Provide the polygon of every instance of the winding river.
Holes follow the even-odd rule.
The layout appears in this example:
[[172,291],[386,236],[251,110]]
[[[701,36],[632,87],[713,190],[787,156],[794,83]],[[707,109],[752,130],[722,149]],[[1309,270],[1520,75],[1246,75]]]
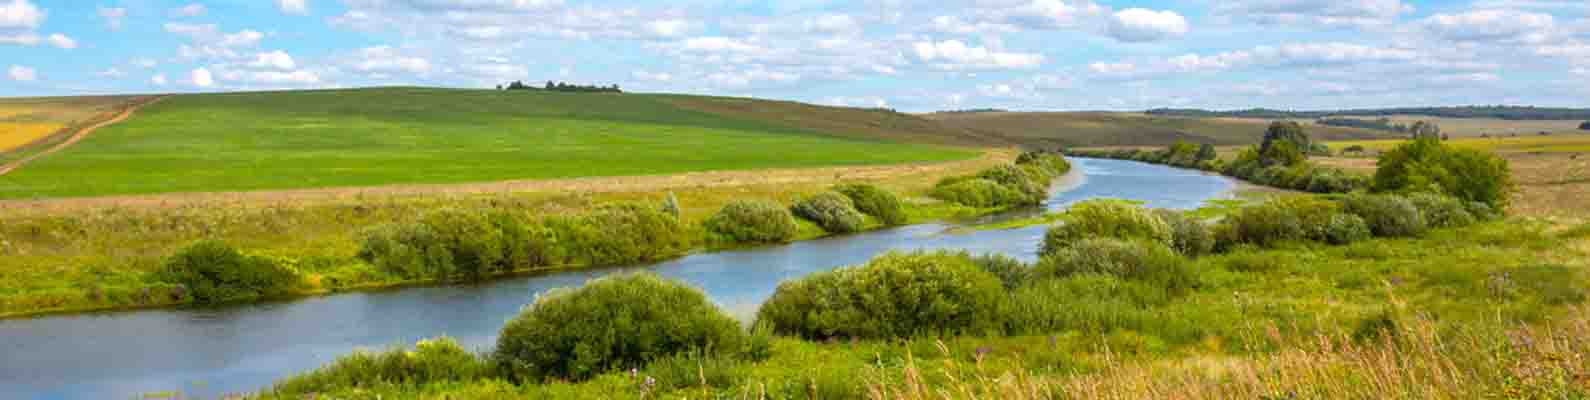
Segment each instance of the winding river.
[[[955,224],[923,224],[767,247],[699,254],[650,265],[560,272],[500,280],[477,285],[410,288],[390,291],[350,293],[280,302],[215,308],[155,310],[56,316],[31,319],[0,321],[0,399],[89,399],[136,398],[145,393],[176,392],[187,398],[217,398],[224,394],[254,392],[285,376],[315,368],[357,348],[379,348],[447,334],[476,349],[489,349],[503,323],[539,293],[552,288],[578,285],[591,278],[616,272],[645,269],[701,287],[711,298],[741,320],[748,320],[781,280],[861,262],[892,249],[965,249],[977,253],[998,252],[1029,261],[1035,258],[1044,227],[952,233]],[[1208,199],[1228,197],[1236,184],[1225,177],[1130,161],[1073,158],[1076,170],[1058,185],[1042,208],[1052,211],[1091,197],[1141,200],[1156,208],[1196,208]]]

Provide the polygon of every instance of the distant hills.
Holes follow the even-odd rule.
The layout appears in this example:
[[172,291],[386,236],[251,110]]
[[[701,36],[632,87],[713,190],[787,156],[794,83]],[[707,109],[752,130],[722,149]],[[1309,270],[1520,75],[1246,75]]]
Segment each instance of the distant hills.
[[1301,111],[1258,108],[1245,110],[1217,111],[1198,109],[1182,109],[1162,108],[1145,111],[1149,115],[1192,117],[1225,117],[1271,119],[1314,119],[1341,116],[1378,116],[1415,115],[1448,118],[1490,118],[1508,120],[1590,120],[1590,108],[1558,108],[1523,106],[1463,106],[1459,107],[1422,107],[1367,109],[1356,109],[1325,111]]

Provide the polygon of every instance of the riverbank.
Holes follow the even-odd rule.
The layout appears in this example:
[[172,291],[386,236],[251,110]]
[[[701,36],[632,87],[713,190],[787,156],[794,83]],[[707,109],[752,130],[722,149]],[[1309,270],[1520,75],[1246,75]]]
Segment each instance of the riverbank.
[[[978,159],[946,163],[869,167],[703,173],[670,176],[595,178],[498,185],[449,186],[435,192],[409,191],[413,188],[361,191],[320,191],[283,193],[253,193],[7,202],[0,205],[0,251],[0,319],[79,312],[157,308],[189,304],[180,288],[153,279],[164,258],[188,243],[202,239],[221,240],[256,255],[292,260],[308,284],[285,294],[290,298],[353,291],[439,284],[438,279],[406,279],[379,273],[357,258],[360,231],[381,223],[411,221],[424,214],[443,209],[499,210],[545,216],[578,215],[608,204],[630,202],[660,203],[672,196],[679,206],[679,218],[696,239],[676,254],[657,255],[670,258],[737,246],[701,240],[700,223],[733,199],[765,199],[787,204],[840,183],[869,183],[902,195],[910,224],[998,212],[944,203],[926,194],[943,177],[967,174],[1015,160],[1015,151],[991,150]],[[808,240],[829,235],[812,223],[801,221],[795,240]],[[587,267],[582,264],[509,270],[504,275],[520,275]],[[865,229],[883,227],[875,222]]]

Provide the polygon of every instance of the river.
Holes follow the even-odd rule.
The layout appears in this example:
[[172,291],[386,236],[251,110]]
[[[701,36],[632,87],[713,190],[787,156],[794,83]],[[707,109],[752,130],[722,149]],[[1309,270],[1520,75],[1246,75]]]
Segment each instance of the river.
[[[591,278],[621,271],[647,270],[696,285],[737,318],[748,321],[780,281],[865,261],[888,250],[963,249],[979,253],[998,252],[1029,261],[1034,259],[1045,228],[1040,226],[1005,230],[962,230],[952,233],[953,223],[916,225],[765,247],[697,254],[649,265],[579,270],[503,279],[476,285],[407,288],[387,291],[348,293],[278,302],[209,308],[150,310],[57,316],[0,321],[0,399],[100,399],[137,398],[148,392],[178,392],[185,398],[212,398],[260,390],[276,380],[320,366],[358,348],[378,349],[395,344],[410,345],[419,339],[448,335],[475,349],[489,350],[501,325],[538,294],[552,288],[578,285]],[[1154,208],[1196,208],[1209,199],[1229,197],[1237,185],[1230,179],[1204,173],[1130,161],[1072,158],[1075,170],[1058,184],[1042,209],[1055,210],[1092,197],[1139,200]]]

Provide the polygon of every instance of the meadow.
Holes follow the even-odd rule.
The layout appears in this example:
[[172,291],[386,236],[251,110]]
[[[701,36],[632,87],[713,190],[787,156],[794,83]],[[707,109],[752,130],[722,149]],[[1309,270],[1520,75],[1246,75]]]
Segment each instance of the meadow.
[[977,152],[945,147],[890,142],[840,131],[819,131],[683,109],[669,103],[670,96],[409,88],[179,95],[144,108],[130,120],[102,129],[64,151],[36,161],[0,179],[0,200],[187,192],[214,192],[481,182],[596,176],[661,175],[699,171],[889,164],[959,160],[975,157]]

